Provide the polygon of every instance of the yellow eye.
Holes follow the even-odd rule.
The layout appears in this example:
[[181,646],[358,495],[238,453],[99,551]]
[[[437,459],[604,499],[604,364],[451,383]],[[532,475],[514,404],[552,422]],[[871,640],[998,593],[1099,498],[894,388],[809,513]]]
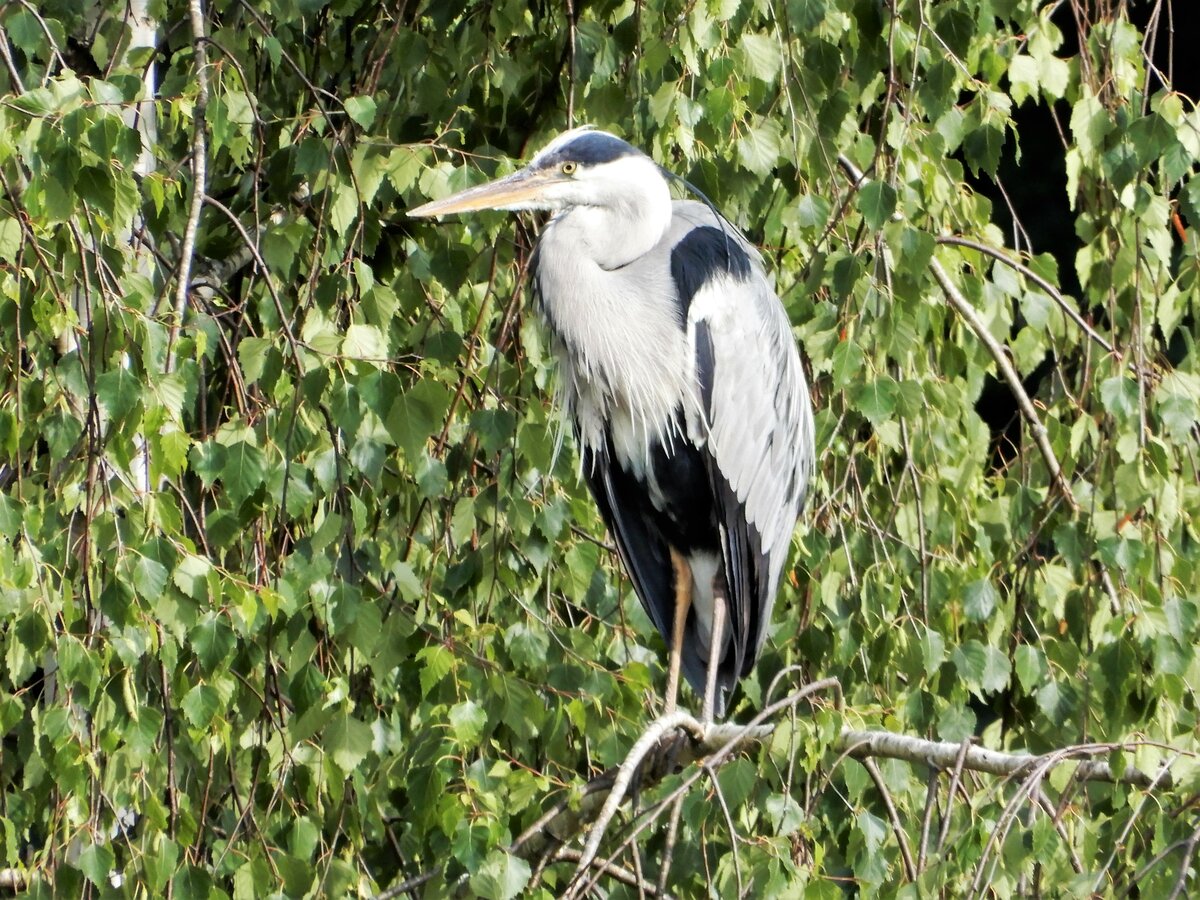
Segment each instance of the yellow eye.
[[573,161],[568,161],[561,164],[560,171],[565,175],[571,176],[578,170],[578,164]]

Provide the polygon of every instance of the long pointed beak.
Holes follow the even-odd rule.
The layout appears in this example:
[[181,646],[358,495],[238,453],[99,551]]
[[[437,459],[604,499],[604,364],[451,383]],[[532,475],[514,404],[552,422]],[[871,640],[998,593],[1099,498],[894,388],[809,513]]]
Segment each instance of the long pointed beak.
[[485,184],[473,187],[439,200],[430,202],[408,211],[408,217],[430,217],[454,213],[503,209],[527,209],[538,200],[542,190],[557,180],[554,172],[539,172],[523,169],[510,175]]

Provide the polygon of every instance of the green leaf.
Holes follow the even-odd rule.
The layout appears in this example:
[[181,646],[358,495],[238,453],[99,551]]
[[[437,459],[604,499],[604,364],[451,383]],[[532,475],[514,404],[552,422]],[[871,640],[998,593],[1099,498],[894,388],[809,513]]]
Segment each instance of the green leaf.
[[442,384],[431,381],[422,381],[395,400],[388,414],[385,427],[395,443],[403,449],[410,458],[418,458],[428,439],[441,429],[450,400],[449,392]]
[[273,346],[273,342],[267,338],[246,337],[238,344],[238,357],[243,369],[243,375],[248,385],[257,382],[262,375],[267,359],[268,353]]
[[1100,386],[1100,393],[1105,409],[1119,421],[1126,421],[1137,415],[1138,407],[1138,390],[1136,382],[1122,376],[1114,376],[1103,381]]
[[828,220],[831,209],[829,202],[824,198],[814,194],[805,194],[799,198],[795,207],[797,224],[803,228],[822,228]]
[[448,675],[455,666],[455,661],[453,656],[446,648],[439,645],[433,645],[425,648],[417,654],[417,659],[423,663],[419,678],[421,687],[422,696],[428,696],[433,689]]
[[236,638],[226,616],[211,610],[204,613],[190,633],[192,644],[204,672],[211,673],[231,654],[236,644]]
[[737,144],[738,158],[744,168],[759,176],[766,176],[777,163],[781,151],[782,141],[782,127],[776,120],[762,120],[749,128]]
[[545,664],[549,647],[549,639],[544,630],[532,628],[524,623],[516,623],[509,628],[505,635],[505,643],[514,662],[527,668],[534,669]]
[[985,661],[981,679],[981,685],[985,693],[996,693],[1005,689],[1008,685],[1011,674],[1011,664],[1004,652],[994,646],[988,646],[985,651]]
[[936,631],[928,629],[923,632],[921,639],[921,647],[925,673],[931,677],[937,672],[945,658],[945,642],[941,635]]
[[349,774],[356,770],[370,752],[373,739],[371,729],[368,725],[354,718],[347,713],[343,713],[334,717],[324,729],[322,745],[324,749],[343,772]]
[[169,574],[166,568],[158,561],[145,556],[139,556],[133,568],[133,586],[138,595],[147,600],[155,600],[160,597],[167,584]]
[[392,568],[391,572],[395,580],[396,586],[403,598],[410,601],[419,599],[424,596],[425,592],[424,586],[417,577],[411,565],[404,562],[397,562]]
[[121,424],[137,405],[141,398],[142,390],[139,380],[126,367],[120,367],[97,376],[96,381],[96,396],[101,407],[114,424]]
[[769,34],[747,33],[742,36],[740,43],[745,71],[753,77],[768,83],[773,83],[779,75],[782,67],[782,57],[778,39]]
[[348,358],[366,360],[378,364],[383,364],[388,360],[389,352],[386,338],[379,328],[372,325],[351,325],[347,330],[345,339],[342,346],[342,354]]
[[718,780],[726,802],[731,811],[739,808],[750,796],[758,781],[758,774],[755,764],[744,758],[734,760],[720,769],[718,775]]
[[482,900],[511,900],[522,892],[532,873],[529,864],[523,859],[506,853],[501,850],[493,850],[470,879],[471,892]]
[[878,230],[888,223],[896,210],[897,198],[895,189],[885,182],[871,181],[864,185],[859,192],[857,198],[858,208],[869,228],[873,230]]
[[983,173],[994,176],[999,165],[1000,156],[1004,141],[1004,132],[999,128],[990,124],[984,124],[967,134],[964,139],[963,146],[965,158],[976,175]]
[[855,406],[873,426],[878,427],[893,418],[899,393],[896,381],[886,375],[861,386],[855,396]]
[[989,579],[982,579],[968,584],[964,593],[964,610],[968,619],[977,622],[986,620],[990,617],[999,600],[999,595]]
[[962,679],[970,685],[975,686],[981,685],[983,680],[988,658],[986,647],[976,640],[970,640],[961,645],[954,650],[952,657]]
[[353,184],[342,182],[336,184],[332,189],[333,198],[329,211],[329,223],[335,234],[342,238],[347,237],[353,224],[357,218],[360,208],[360,198]]
[[22,233],[20,223],[14,218],[6,217],[0,220],[0,260],[10,263],[16,263],[20,254],[22,243]]
[[804,824],[806,817],[801,805],[791,796],[787,794],[772,794],[766,801],[765,808],[776,834],[782,837],[787,837],[793,834]]
[[206,730],[216,716],[222,705],[219,693],[212,686],[205,684],[198,684],[193,687],[185,694],[181,703],[181,707],[187,719],[193,727],[202,730]]
[[1036,97],[1038,88],[1040,73],[1037,61],[1028,55],[1019,54],[1010,61],[1008,74],[1014,99],[1019,104],[1031,96]]
[[455,705],[450,709],[449,718],[452,732],[459,743],[465,746],[475,746],[479,741],[487,721],[487,714],[485,710],[471,699]]
[[225,458],[221,472],[222,484],[235,504],[240,504],[260,487],[264,483],[267,467],[266,457],[260,449],[246,441],[239,441],[225,448]]
[[76,867],[82,871],[89,881],[97,887],[107,890],[109,886],[109,876],[113,869],[115,862],[114,854],[107,846],[100,844],[90,844],[81,851],[76,861]]
[[968,708],[961,706],[950,706],[938,717],[937,733],[941,740],[954,743],[959,743],[973,736],[975,732],[976,722],[975,714]]
[[356,96],[348,98],[344,101],[344,106],[348,115],[362,128],[369,129],[374,122],[376,114],[376,104],[373,98],[366,96]]
[[855,818],[857,829],[862,837],[868,853],[874,854],[887,838],[888,828],[885,821],[865,810],[858,813]]
[[1022,689],[1027,693],[1031,693],[1042,684],[1048,673],[1048,669],[1044,655],[1041,650],[1034,646],[1022,644],[1017,647],[1014,656],[1016,674]]
[[840,389],[846,389],[859,384],[862,380],[865,361],[865,354],[857,342],[852,339],[847,339],[838,342],[834,350],[832,358],[832,373],[834,386]]

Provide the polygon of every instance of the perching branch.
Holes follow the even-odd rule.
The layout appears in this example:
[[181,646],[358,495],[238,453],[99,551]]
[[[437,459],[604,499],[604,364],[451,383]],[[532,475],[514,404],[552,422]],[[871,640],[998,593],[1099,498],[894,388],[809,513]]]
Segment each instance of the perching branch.
[[[649,821],[674,805],[674,801],[707,773],[713,773],[739,751],[768,739],[776,727],[768,721],[822,690],[839,688],[835,679],[823,679],[765,707],[749,724],[723,723],[705,725],[687,713],[677,712],[650,723],[620,765],[591,780],[583,789],[583,799],[563,800],[550,807],[507,847],[509,853],[523,858],[573,862],[577,866],[563,896],[571,896],[588,885],[587,874],[614,876],[654,896],[656,891],[649,881],[598,856],[605,833],[636,781],[641,792],[653,787],[672,773],[702,762],[645,818]],[[1152,775],[1132,766],[1115,773],[1107,761],[1093,758],[1129,747],[1119,744],[1077,744],[1042,754],[992,750],[965,742],[935,741],[892,732],[845,728],[828,749],[839,757],[860,760],[895,759],[952,773],[950,789],[952,797],[963,771],[1030,780],[1030,791],[1047,772],[1063,763],[1076,763],[1073,780],[1123,784],[1149,791],[1170,790],[1173,785],[1168,762]],[[900,839],[906,871],[911,880],[923,869],[927,837],[922,837],[921,851],[915,861],[904,839]],[[377,898],[392,897],[437,878],[437,869],[417,875],[386,891]],[[567,846],[586,831],[585,845],[579,852]],[[894,832],[903,834],[898,815],[889,811]],[[948,814],[936,847],[940,853],[949,819]],[[631,841],[646,824],[644,820],[625,841]]]

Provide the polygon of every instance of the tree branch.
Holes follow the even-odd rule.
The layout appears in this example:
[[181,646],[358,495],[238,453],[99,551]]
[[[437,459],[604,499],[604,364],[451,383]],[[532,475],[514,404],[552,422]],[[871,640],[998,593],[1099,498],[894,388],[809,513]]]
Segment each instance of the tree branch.
[[13,868],[4,868],[0,870],[0,890],[12,891],[17,892],[25,890],[29,885],[29,881],[25,872],[19,869]]
[[[837,749],[845,749],[852,758],[862,759],[883,757],[943,768],[954,766],[963,746],[958,743],[933,741],[891,732],[845,729],[835,745]],[[1011,753],[991,750],[977,746],[968,746],[962,757],[962,769],[995,775],[1012,777],[1029,775],[1040,766],[1081,757],[1095,756],[1121,749],[1118,744],[1086,744],[1071,746],[1045,754]],[[1075,777],[1082,781],[1095,781],[1124,784],[1147,789],[1158,787],[1169,789],[1174,785],[1169,774],[1160,772],[1151,776],[1132,766],[1119,773],[1114,773],[1106,761],[1084,759],[1078,766]]]
[[172,371],[175,362],[174,345],[187,310],[193,257],[200,218],[205,199],[207,155],[205,117],[209,93],[207,75],[207,51],[203,12],[200,0],[190,0],[188,5],[197,83],[197,93],[193,115],[193,133],[191,163],[193,188],[188,218],[180,250],[179,269],[174,316],[168,336],[167,371]]
[[990,257],[1008,266],[1042,289],[1085,334],[1109,353],[1116,353],[1112,344],[1090,326],[1078,311],[1055,286],[1020,261],[1011,257],[999,249],[975,240],[954,235],[942,235],[935,239],[938,244],[958,246],[974,250]]
[[[949,303],[956,309],[986,347],[1011,390],[1025,419],[1054,482],[1074,512],[1079,512],[1079,505],[1050,444],[1047,431],[1040,421],[1035,408],[1004,346],[991,333],[977,312],[950,278],[945,269],[936,258],[931,258],[929,267]],[[1121,611],[1120,599],[1108,570],[1102,563],[1096,562],[1101,582],[1115,616]],[[862,181],[864,175],[847,156],[843,154],[838,157],[839,164],[857,185]],[[898,211],[892,214],[893,221],[900,221],[904,218]],[[977,250],[987,245],[972,245]]]
[[[746,745],[762,743],[774,732],[775,725],[763,723],[820,691],[840,688],[835,678],[814,682],[767,706],[748,723],[702,723],[686,712],[676,712],[653,721],[634,744],[622,763],[585,784],[582,801],[566,799],[554,804],[511,843],[507,852],[522,858],[573,862],[577,865],[563,896],[571,896],[586,885],[586,872],[613,875],[653,895],[664,890],[661,881],[656,889],[626,868],[616,876],[610,859],[599,859],[599,849],[609,825],[629,793],[636,778],[643,790],[657,784],[670,774],[702,760],[704,762],[659,804],[660,810],[667,809],[703,775],[712,773]],[[1167,762],[1152,776],[1132,766],[1115,773],[1108,762],[1089,758],[1131,747],[1126,744],[1075,744],[1043,754],[996,751],[962,742],[940,742],[892,732],[846,728],[828,749],[842,757],[868,762],[880,758],[895,759],[951,772],[951,802],[962,770],[1007,777],[1039,778],[1059,763],[1077,761],[1073,779],[1124,784],[1150,791],[1174,787]],[[908,878],[915,880],[923,866],[926,836],[922,836],[922,853],[914,860],[897,813],[873,764],[866,766],[883,794],[899,842]],[[436,878],[441,868],[424,872],[379,895],[380,900],[420,886]],[[585,827],[589,830],[582,852],[565,848]],[[945,837],[945,827],[937,845],[939,852]],[[645,822],[626,841],[634,840]]]
[[1029,425],[1030,431],[1053,479],[1073,510],[1078,510],[1078,505],[1049,441],[1046,429],[1041,422],[1016,370],[1004,347],[991,333],[977,311],[962,294],[938,260],[931,258],[930,269],[947,299],[986,347],[1018,402],[1018,406]]

